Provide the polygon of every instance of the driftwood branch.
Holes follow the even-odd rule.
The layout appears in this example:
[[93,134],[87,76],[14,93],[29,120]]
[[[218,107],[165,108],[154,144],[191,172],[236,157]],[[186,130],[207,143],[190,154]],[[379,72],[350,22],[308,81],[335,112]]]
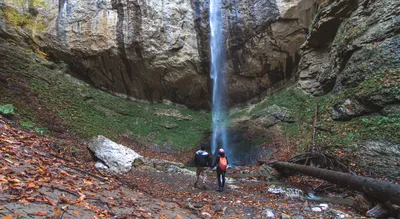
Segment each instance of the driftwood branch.
[[354,190],[362,192],[367,195],[375,198],[385,203],[385,202],[389,201],[393,204],[400,205],[400,185],[394,184],[365,177],[354,175],[347,173],[339,172],[318,168],[307,166],[284,162],[277,162],[273,164],[274,168],[281,172],[295,172],[315,177],[341,186],[350,188]]
[[108,181],[108,179],[91,173],[85,170],[75,167],[63,164],[62,167],[65,167],[80,173],[83,174],[88,175],[101,181],[104,182]]
[[81,196],[77,193],[72,191],[71,191],[67,189],[65,189],[51,185],[52,186],[42,186],[45,187],[50,188],[54,190],[59,190],[59,191],[67,193],[77,197]]
[[327,153],[321,152],[304,152],[306,153],[301,153],[294,156],[288,160],[286,162],[301,164],[305,165],[309,165],[313,164],[318,166],[316,167],[327,168],[333,170],[344,172],[352,172],[349,167],[342,163],[337,159],[333,156]]

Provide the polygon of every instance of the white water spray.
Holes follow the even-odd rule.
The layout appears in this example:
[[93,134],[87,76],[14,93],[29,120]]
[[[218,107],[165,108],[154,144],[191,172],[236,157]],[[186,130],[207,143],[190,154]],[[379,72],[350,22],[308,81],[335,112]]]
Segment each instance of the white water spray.
[[211,145],[212,153],[215,154],[218,148],[223,148],[226,150],[228,146],[227,131],[226,127],[227,123],[227,110],[226,81],[224,67],[225,56],[224,52],[225,50],[223,32],[223,20],[221,10],[221,0],[210,0],[210,29],[211,35],[210,39],[211,59],[211,69],[210,76],[213,81],[212,111],[213,128]]

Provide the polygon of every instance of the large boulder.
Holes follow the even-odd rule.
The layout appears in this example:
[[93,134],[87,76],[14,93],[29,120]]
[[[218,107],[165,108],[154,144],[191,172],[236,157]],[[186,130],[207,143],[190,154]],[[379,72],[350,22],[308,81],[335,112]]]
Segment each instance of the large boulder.
[[[292,123],[296,121],[293,117],[293,112],[291,111],[287,108],[278,106],[279,105],[272,104],[274,105],[267,106],[260,112],[247,119],[247,118],[243,120],[239,119],[238,123],[239,123],[243,126],[249,127],[253,127],[252,129],[262,129],[267,128],[267,129],[275,125],[283,122],[286,123]],[[257,128],[252,126],[256,126],[259,128]]]
[[280,178],[280,174],[275,170],[271,167],[266,164],[262,164],[258,169],[254,171],[254,175],[255,174],[258,176],[264,177],[265,180],[270,181],[275,181],[279,179]]
[[99,135],[99,136],[95,137],[90,140],[88,145],[89,149],[93,152],[94,156],[100,160],[104,165],[100,164],[101,163],[96,164],[96,167],[99,168],[107,169],[113,172],[120,173],[125,173],[130,171],[135,160],[143,157],[131,149],[124,146],[120,144],[118,144],[103,136]]
[[388,141],[377,141],[369,140],[371,141],[366,141],[355,144],[349,149],[356,154],[356,161],[362,169],[367,171],[375,175],[383,176],[391,178],[398,178],[400,175],[400,144]]

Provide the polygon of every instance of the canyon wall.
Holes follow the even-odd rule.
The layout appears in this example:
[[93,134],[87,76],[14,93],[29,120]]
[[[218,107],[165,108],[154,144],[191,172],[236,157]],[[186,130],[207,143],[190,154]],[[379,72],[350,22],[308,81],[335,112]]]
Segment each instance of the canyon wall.
[[[44,1],[47,5],[34,8],[35,13],[45,18],[46,30],[44,34],[37,34],[38,43],[51,59],[67,63],[73,75],[86,81],[98,88],[153,102],[168,100],[195,108],[209,109],[210,105],[210,97],[211,85],[209,77],[209,1],[189,0],[158,1],[122,0],[60,0],[58,1]],[[317,0],[289,0],[270,1],[252,0],[236,1],[224,1],[222,8],[225,28],[227,55],[226,69],[229,86],[229,103],[234,104],[244,102],[273,87],[279,87],[292,77],[299,60],[298,49],[305,40],[307,30],[318,7]],[[23,9],[10,0],[5,0],[5,4],[31,12],[31,9]]]

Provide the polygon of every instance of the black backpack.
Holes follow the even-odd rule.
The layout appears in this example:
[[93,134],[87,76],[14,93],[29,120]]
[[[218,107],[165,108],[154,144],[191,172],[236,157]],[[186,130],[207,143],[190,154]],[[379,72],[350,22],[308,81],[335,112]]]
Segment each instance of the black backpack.
[[206,167],[210,166],[209,159],[209,155],[208,153],[203,151],[203,153],[200,153],[196,152],[195,158],[195,162],[197,166],[204,167]]

